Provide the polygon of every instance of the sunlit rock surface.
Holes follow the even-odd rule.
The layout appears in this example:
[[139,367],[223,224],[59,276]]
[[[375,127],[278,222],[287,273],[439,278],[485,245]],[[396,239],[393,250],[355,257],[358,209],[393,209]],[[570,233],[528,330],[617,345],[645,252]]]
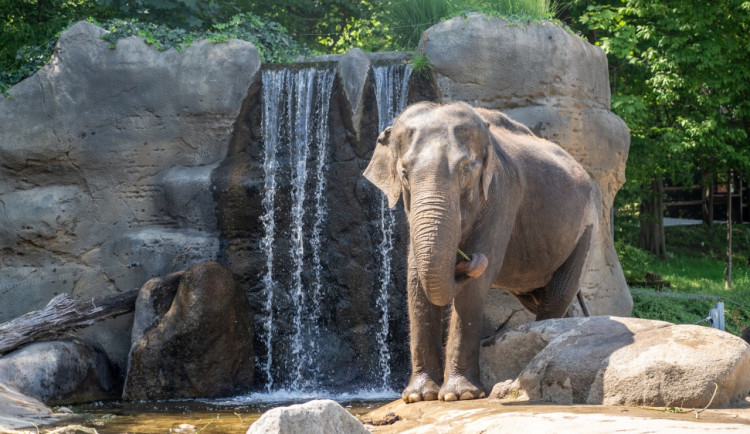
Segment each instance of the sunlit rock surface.
[[320,434],[365,434],[369,432],[361,423],[337,402],[330,400],[314,400],[307,403],[275,408],[264,413],[250,428],[246,433],[251,434],[293,434],[297,433]]
[[721,408],[743,403],[750,390],[750,345],[738,337],[710,327],[691,325],[676,325],[665,322],[641,319],[600,316],[588,318],[570,318],[541,321],[523,325],[501,332],[496,337],[483,341],[480,353],[481,380],[493,398],[539,401],[563,404],[637,405],[658,407]]

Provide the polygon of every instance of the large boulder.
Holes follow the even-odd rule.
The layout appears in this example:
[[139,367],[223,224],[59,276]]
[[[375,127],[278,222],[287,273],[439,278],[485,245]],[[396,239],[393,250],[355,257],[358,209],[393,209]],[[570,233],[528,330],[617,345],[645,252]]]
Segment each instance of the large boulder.
[[[136,327],[142,334],[134,333],[123,399],[134,400],[220,397],[247,391],[251,385],[254,370],[252,346],[253,336],[252,323],[246,305],[245,294],[236,290],[232,273],[226,268],[215,262],[195,265],[183,274],[168,276],[161,281],[149,281],[143,288],[145,295],[139,297],[136,307],[136,317],[147,319]],[[153,296],[163,290],[168,293],[176,278],[180,283],[166,313],[156,323],[152,313],[162,311],[166,303],[163,295]],[[140,310],[148,310],[149,314],[141,315]]]
[[295,434],[299,433],[318,434],[365,434],[370,433],[360,422],[339,404],[331,400],[314,400],[303,404],[292,405],[287,407],[277,407],[266,412],[248,429],[247,434]]
[[482,343],[480,355],[481,380],[487,389],[493,388],[490,397],[573,404],[637,405],[667,407],[724,407],[737,404],[745,399],[750,391],[750,345],[738,337],[713,328],[691,325],[679,325],[651,320],[600,316],[588,318],[568,318],[535,322],[504,331]]
[[[589,311],[594,315],[630,316],[632,301],[613,244],[610,216],[614,196],[625,181],[625,163],[628,155],[630,136],[625,123],[610,111],[610,96],[607,58],[601,49],[549,22],[510,22],[501,18],[488,18],[478,13],[441,22],[425,31],[418,50],[429,58],[443,101],[464,101],[476,106],[501,110],[514,119],[526,125],[538,135],[560,145],[582,164],[598,185],[601,193],[600,228],[590,250],[581,284]],[[489,297],[501,299],[503,304],[510,303],[510,312],[521,308],[520,303],[500,293],[491,291]],[[491,320],[493,326],[503,323],[509,316],[499,318],[495,315]]]
[[[8,90],[12,98],[0,97],[0,162],[0,254],[3,265],[0,275],[4,308],[0,310],[0,323],[41,307],[61,291],[85,298],[138,288],[146,279],[217,258],[220,244],[214,202],[210,186],[212,169],[226,156],[235,123],[246,102],[249,88],[260,80],[260,60],[254,45],[234,39],[222,44],[202,40],[178,50],[158,51],[138,36],[119,40],[114,48],[100,37],[107,31],[87,22],[79,22],[61,34],[52,60],[37,73]],[[100,343],[124,370],[129,346],[130,317],[104,322],[82,333]]]
[[122,380],[117,369],[111,362],[100,346],[79,339],[60,341],[40,342],[27,345],[0,358],[0,382],[13,388],[24,395],[46,403],[57,404],[66,404],[118,399],[121,393]]

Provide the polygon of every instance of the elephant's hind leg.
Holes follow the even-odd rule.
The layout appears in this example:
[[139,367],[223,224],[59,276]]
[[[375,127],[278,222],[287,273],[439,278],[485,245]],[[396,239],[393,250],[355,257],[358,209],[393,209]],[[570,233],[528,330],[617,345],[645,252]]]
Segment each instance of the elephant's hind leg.
[[544,286],[527,293],[513,294],[526,309],[535,315],[538,313],[539,303],[542,294],[545,290]]
[[579,290],[579,285],[585,260],[590,247],[593,225],[588,225],[571,254],[566,260],[554,273],[550,281],[540,293],[539,305],[536,314],[536,320],[540,320],[552,318],[560,318],[564,316]]

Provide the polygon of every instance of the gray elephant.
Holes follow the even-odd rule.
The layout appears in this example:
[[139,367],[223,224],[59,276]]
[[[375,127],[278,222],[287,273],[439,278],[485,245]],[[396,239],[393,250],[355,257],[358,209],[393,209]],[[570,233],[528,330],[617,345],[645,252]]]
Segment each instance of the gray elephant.
[[[420,103],[407,107],[379,137],[372,158],[363,175],[386,194],[392,208],[402,196],[410,231],[407,284],[411,342],[412,378],[402,394],[404,401],[476,399],[485,396],[479,380],[479,350],[484,302],[489,287],[507,290],[540,319],[563,317],[579,290],[579,281],[592,237],[598,223],[596,189],[584,168],[559,146],[536,136],[527,128],[501,113],[455,102],[450,104]],[[444,362],[442,358],[442,319],[444,307],[452,302]],[[457,255],[459,251],[472,253],[469,262]]]

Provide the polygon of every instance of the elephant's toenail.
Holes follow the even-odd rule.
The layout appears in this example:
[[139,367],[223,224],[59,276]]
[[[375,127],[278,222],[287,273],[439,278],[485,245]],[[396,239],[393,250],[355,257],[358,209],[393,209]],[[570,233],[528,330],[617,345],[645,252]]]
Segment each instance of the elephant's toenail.
[[460,400],[470,400],[475,398],[474,394],[470,392],[466,391],[468,392],[463,392],[460,396]]
[[418,394],[417,393],[413,393],[409,395],[409,402],[413,403],[414,402],[418,402],[422,401],[422,397]]
[[428,393],[424,394],[423,398],[426,402],[427,401],[437,400],[438,398],[437,394],[433,392]]
[[454,401],[458,400],[458,397],[453,393],[446,393],[443,398],[444,401]]

